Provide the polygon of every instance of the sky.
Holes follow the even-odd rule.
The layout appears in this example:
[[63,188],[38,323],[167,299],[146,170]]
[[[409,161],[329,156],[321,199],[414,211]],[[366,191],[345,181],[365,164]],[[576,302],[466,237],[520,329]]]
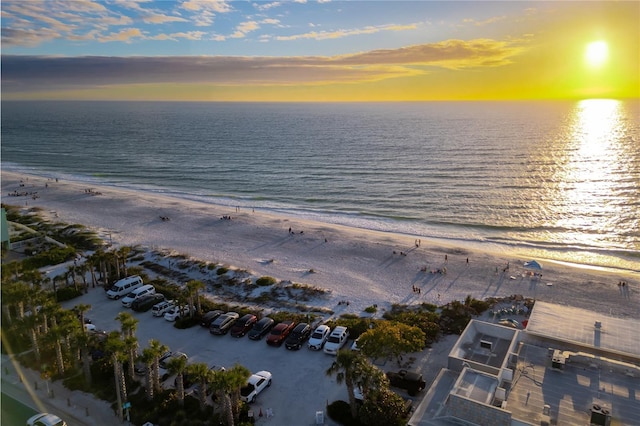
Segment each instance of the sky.
[[640,1],[336,1],[330,0],[248,1],[201,0],[72,0],[1,0],[2,100],[32,99],[206,101],[293,101],[297,102],[475,100],[532,100],[543,99],[640,98]]

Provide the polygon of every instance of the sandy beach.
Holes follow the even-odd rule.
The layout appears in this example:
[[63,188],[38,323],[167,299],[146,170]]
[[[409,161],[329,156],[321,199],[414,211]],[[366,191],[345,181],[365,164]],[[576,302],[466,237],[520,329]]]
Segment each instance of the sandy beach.
[[[516,295],[603,312],[614,316],[640,318],[639,295],[640,277],[637,273],[620,274],[537,259],[543,266],[542,270],[532,271],[524,267],[525,259],[506,253],[487,252],[414,236],[377,232],[303,220],[252,209],[238,209],[141,192],[78,182],[58,181],[31,175],[2,171],[2,202],[10,205],[42,209],[41,214],[55,221],[83,224],[93,229],[115,245],[140,246],[146,249],[166,250],[248,271],[255,276],[271,276],[277,279],[307,284],[330,290],[331,296],[324,303],[333,310],[341,300],[350,301],[348,306],[341,305],[339,313],[351,312],[358,314],[366,307],[375,304],[384,308],[393,303],[412,304],[427,302],[441,304],[471,295],[476,298],[501,297]],[[37,196],[8,196],[15,191],[31,193],[37,192]],[[624,292],[618,284],[621,280],[628,283]],[[419,293],[412,291],[413,286],[421,288]]]

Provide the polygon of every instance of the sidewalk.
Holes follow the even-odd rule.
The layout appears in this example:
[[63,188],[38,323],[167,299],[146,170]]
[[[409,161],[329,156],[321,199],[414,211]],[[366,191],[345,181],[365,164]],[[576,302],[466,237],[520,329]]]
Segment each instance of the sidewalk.
[[95,426],[128,424],[125,420],[122,424],[107,402],[96,398],[91,394],[79,391],[72,391],[64,387],[61,380],[54,382],[42,379],[39,372],[24,368],[12,359],[11,355],[1,354],[1,388],[2,392],[31,407],[40,412],[47,412],[57,415],[67,422],[68,426]]

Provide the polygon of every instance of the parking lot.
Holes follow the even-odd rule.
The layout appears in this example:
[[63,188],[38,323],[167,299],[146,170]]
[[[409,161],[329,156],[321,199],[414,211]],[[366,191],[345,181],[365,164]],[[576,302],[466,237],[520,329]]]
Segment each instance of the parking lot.
[[273,418],[260,417],[258,422],[271,423],[281,425],[296,425],[315,424],[315,411],[325,411],[325,424],[333,424],[326,416],[326,404],[338,399],[347,400],[346,385],[336,385],[335,378],[324,375],[335,358],[322,352],[311,351],[305,346],[297,352],[285,349],[284,345],[277,347],[268,346],[264,339],[256,342],[245,337],[235,338],[228,335],[219,336],[211,335],[207,329],[197,326],[182,330],[174,328],[172,323],[161,317],[152,316],[151,311],[139,313],[123,307],[120,300],[109,300],[102,288],[96,288],[79,298],[61,303],[63,307],[69,309],[80,303],[88,304],[92,306],[86,315],[98,329],[109,331],[119,330],[120,324],[115,318],[120,311],[130,312],[139,321],[136,333],[141,349],[147,346],[149,339],[156,339],[168,346],[170,350],[184,352],[189,356],[189,362],[202,362],[209,365],[232,366],[236,363],[242,364],[253,372],[264,370],[270,371],[273,375],[273,385],[260,394],[253,405],[256,416],[261,410],[272,409]]

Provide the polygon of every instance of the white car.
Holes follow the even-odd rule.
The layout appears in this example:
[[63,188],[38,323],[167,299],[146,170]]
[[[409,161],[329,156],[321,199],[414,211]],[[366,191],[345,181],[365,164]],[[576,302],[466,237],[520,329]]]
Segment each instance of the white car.
[[159,360],[159,376],[161,381],[165,381],[170,375],[169,369],[168,369],[171,359],[176,358],[183,358],[188,361],[188,356],[182,352],[173,352],[169,351],[162,356]]
[[190,312],[189,307],[185,306],[175,306],[168,311],[164,314],[164,316],[165,320],[170,321],[175,321],[179,318],[183,318],[189,316]]
[[337,352],[343,347],[346,342],[348,338],[349,334],[347,327],[341,326],[337,326],[331,333],[328,338],[325,344],[324,348],[324,352],[331,355],[337,355]]
[[41,413],[33,416],[29,418],[26,422],[26,426],[67,426],[66,422],[55,415],[46,413]]
[[330,333],[330,328],[326,325],[319,325],[314,331],[308,341],[308,348],[312,350],[320,350],[324,345]]
[[161,302],[160,302],[153,306],[152,309],[152,315],[156,317],[160,317],[164,316],[164,314],[170,310],[176,305],[176,301],[174,300],[166,300]]
[[248,380],[247,384],[241,388],[241,400],[244,402],[254,402],[258,394],[271,385],[272,379],[272,374],[267,371],[259,371],[259,372],[252,374]]

